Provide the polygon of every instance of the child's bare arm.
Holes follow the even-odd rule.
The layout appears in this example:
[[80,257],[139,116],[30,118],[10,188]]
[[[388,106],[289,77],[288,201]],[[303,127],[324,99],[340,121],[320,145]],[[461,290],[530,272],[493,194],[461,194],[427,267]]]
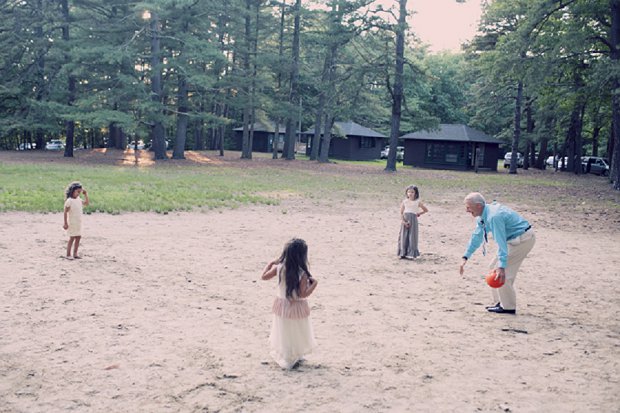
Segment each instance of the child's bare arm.
[[404,213],[405,209],[404,200],[401,204],[400,211],[401,218],[403,225],[408,226],[409,224],[407,220],[405,218]]
[[263,280],[268,280],[274,277],[277,273],[277,265],[279,262],[279,260],[274,260],[270,262],[269,262],[264,269],[261,278]]
[[67,221],[68,216],[67,215],[70,209],[68,206],[64,208],[64,222],[63,229],[68,229],[68,219]]
[[301,278],[300,283],[300,298],[305,298],[311,295],[317,286],[319,282],[315,279],[306,275],[305,275]]
[[422,211],[417,214],[418,217],[426,213],[428,213],[428,208],[421,202],[420,201],[419,206]]
[[84,198],[83,203],[84,206],[88,206],[89,204],[89,198],[86,190],[84,188],[82,192],[84,194]]

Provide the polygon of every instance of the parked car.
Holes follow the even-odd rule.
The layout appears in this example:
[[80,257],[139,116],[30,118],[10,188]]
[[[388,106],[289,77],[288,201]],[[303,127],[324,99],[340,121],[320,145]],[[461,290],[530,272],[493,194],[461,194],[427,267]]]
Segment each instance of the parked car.
[[[511,164],[511,160],[512,152],[507,152],[504,157],[504,168],[509,168]],[[517,167],[523,167],[524,163],[524,159],[522,154],[521,153],[517,153]]]
[[[145,144],[142,140],[138,140],[137,143],[137,149],[140,150],[146,149],[145,148]],[[136,149],[136,143],[135,141],[131,141],[127,146],[127,149]]]
[[17,150],[23,151],[24,150],[32,150],[36,148],[36,143],[32,143],[27,142],[19,144]]
[[381,159],[387,159],[389,152],[389,146],[390,145],[386,146],[382,149],[380,156]]
[[[396,159],[398,161],[402,162],[404,158],[404,147],[402,146],[397,146]],[[380,158],[383,159],[387,159],[387,158],[389,154],[389,145],[384,147],[384,148],[381,152]]]
[[582,170],[585,173],[591,173],[599,175],[606,176],[609,174],[609,165],[606,160],[600,157],[585,156],[581,158]]
[[45,149],[48,150],[62,150],[64,149],[64,145],[62,141],[55,139],[53,139],[46,143],[46,145]]
[[[550,156],[546,159],[546,163],[548,167],[549,166],[553,167],[554,165],[554,156]],[[562,158],[558,156],[556,158],[557,166],[559,169],[562,165]],[[564,157],[564,166],[567,167],[568,163],[568,157]]]

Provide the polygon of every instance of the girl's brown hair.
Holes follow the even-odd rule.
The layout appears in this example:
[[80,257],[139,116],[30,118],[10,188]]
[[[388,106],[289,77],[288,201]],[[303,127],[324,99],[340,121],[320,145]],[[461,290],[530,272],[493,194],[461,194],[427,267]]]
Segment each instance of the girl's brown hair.
[[82,187],[81,183],[76,181],[71,183],[70,183],[66,189],[65,194],[67,199],[71,197],[72,197],[73,192],[77,189],[81,189]]

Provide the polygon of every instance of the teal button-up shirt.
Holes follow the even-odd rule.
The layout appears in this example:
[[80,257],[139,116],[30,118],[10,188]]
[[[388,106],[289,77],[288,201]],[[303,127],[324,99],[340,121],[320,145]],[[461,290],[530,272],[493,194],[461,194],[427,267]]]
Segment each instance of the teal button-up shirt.
[[530,226],[527,220],[523,219],[520,215],[511,209],[498,203],[494,203],[490,204],[486,204],[481,215],[476,218],[477,223],[476,228],[472,234],[466,251],[464,257],[469,259],[485,240],[485,233],[492,233],[495,240],[498,245],[498,262],[500,268],[506,268],[507,262],[508,250],[507,241],[511,240],[523,234]]

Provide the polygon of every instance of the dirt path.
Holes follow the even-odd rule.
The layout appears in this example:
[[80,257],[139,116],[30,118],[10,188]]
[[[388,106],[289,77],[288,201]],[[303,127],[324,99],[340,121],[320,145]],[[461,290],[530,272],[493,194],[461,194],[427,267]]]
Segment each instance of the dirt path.
[[[392,203],[381,200],[332,205],[291,198],[279,205],[200,213],[95,215],[84,216],[83,261],[67,261],[61,258],[66,241],[59,214],[0,213],[0,412],[243,411],[367,412],[390,411],[580,411],[616,411],[619,406],[620,355],[619,286],[620,234],[616,231],[575,233],[574,228],[549,225],[554,215],[532,206],[524,214],[531,219],[539,239],[517,280],[518,316],[489,315],[483,308],[490,303],[490,292],[483,280],[487,259],[476,253],[463,279],[457,275],[457,265],[473,223],[458,203],[433,204],[421,221],[421,258],[413,262],[397,260],[395,253],[398,222]],[[283,372],[269,359],[267,344],[274,283],[258,281],[264,263],[279,254],[284,242],[294,235],[308,240],[312,272],[322,281],[311,300],[313,322],[319,347],[297,371]]]

